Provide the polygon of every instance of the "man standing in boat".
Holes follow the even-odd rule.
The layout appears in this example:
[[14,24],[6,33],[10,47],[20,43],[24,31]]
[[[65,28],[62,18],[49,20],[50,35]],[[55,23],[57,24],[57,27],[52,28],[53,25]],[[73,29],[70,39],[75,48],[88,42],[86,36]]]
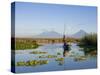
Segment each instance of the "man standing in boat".
[[[63,44],[64,42],[63,47],[64,50],[63,55],[64,57],[68,55],[69,49],[69,45],[67,44],[65,38],[66,40],[65,34],[64,32],[63,40]],[[64,31],[65,33],[65,29],[64,27]]]

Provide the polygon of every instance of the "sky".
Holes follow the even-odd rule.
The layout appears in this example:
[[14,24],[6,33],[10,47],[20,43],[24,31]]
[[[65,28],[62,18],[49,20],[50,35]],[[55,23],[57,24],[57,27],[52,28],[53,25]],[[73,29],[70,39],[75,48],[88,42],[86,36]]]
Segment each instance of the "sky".
[[64,24],[66,25],[65,29],[66,34],[73,34],[79,31],[79,30],[83,30],[87,32],[88,33],[93,32],[97,32],[97,9],[96,7],[88,6],[84,6],[68,5],[52,4],[35,3],[25,2],[16,2],[15,9],[15,30],[16,36],[31,36],[39,34],[46,31],[55,31],[62,34],[64,31]]

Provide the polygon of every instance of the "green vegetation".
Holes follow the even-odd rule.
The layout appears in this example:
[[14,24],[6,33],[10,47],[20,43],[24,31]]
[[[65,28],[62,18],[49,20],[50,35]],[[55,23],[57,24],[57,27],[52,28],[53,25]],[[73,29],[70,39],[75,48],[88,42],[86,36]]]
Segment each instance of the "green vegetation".
[[91,52],[92,50],[92,54],[94,51],[96,54],[97,50],[97,34],[93,33],[95,34],[89,34],[80,39],[80,41],[79,46],[84,48],[85,53]]
[[64,61],[64,58],[56,58],[58,59],[54,59],[57,61]]
[[83,56],[77,56],[79,57],[75,57],[74,60],[75,61],[83,61],[87,59],[87,57]]
[[75,43],[79,42],[79,39],[70,37],[67,37],[65,40],[66,42]]
[[34,66],[47,64],[50,62],[47,60],[30,60],[28,61],[24,62],[26,61],[21,61],[16,63],[16,66]]
[[38,48],[39,46],[35,40],[22,39],[16,39],[16,41],[15,50],[19,50],[32,49]]
[[47,54],[47,52],[36,51],[32,51],[34,52],[31,52],[31,54]]
[[97,45],[97,34],[89,34],[85,36],[81,39],[80,44],[81,45],[89,46],[93,46],[96,47]]
[[[37,39],[36,38],[15,38],[15,39],[12,39],[12,50],[16,49],[15,50],[28,50],[28,49],[35,49],[38,48],[41,44],[45,43],[46,44],[52,43],[53,44],[53,43],[63,43],[63,39],[62,38],[52,38],[52,39],[51,38],[48,38],[48,39],[47,38],[41,39],[41,38],[37,38]],[[75,38],[72,38],[72,37],[68,37],[65,39],[65,41],[71,43],[71,42],[79,42],[79,40]],[[14,42],[14,41],[16,41]],[[14,44],[15,43],[15,44]]]
[[58,65],[62,66],[64,63],[64,58],[60,57],[58,58],[55,59],[55,60],[58,64]]
[[61,53],[59,52],[57,52],[57,55],[61,55]]
[[39,56],[39,58],[56,58],[58,56],[54,55],[46,55],[48,56],[41,55],[43,56]]

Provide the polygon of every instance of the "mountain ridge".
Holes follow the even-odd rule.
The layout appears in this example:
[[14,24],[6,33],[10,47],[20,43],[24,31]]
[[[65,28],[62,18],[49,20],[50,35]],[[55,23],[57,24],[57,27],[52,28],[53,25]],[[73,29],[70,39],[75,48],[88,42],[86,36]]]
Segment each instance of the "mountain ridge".
[[[63,36],[63,35],[55,31],[47,31],[43,32],[37,35],[36,35],[32,37],[41,38],[62,38]],[[88,33],[83,30],[79,30],[79,31],[71,35],[68,35],[66,34],[67,37],[80,38],[86,35]]]

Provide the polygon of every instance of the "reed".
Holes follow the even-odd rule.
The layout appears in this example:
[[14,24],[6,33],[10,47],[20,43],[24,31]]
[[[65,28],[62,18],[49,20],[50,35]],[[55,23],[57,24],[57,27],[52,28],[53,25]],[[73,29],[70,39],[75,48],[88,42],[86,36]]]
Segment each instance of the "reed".
[[96,47],[97,45],[97,34],[96,33],[93,33],[89,34],[85,36],[82,38],[81,37],[80,44],[80,45],[89,46]]
[[96,33],[92,33],[90,34],[89,34],[80,39],[80,41],[79,46],[82,47],[86,55],[87,54],[92,53],[90,54],[95,55],[97,54],[97,34]]

